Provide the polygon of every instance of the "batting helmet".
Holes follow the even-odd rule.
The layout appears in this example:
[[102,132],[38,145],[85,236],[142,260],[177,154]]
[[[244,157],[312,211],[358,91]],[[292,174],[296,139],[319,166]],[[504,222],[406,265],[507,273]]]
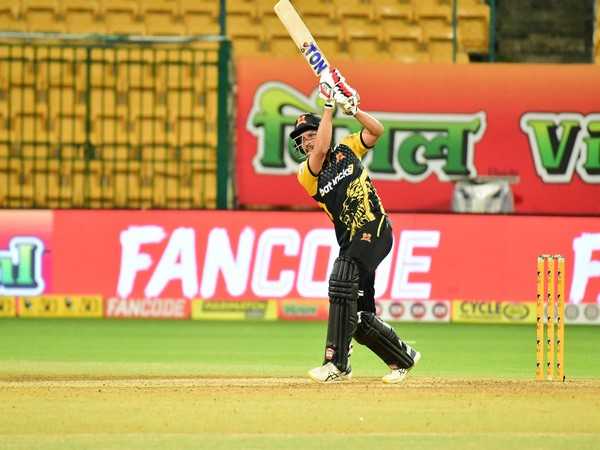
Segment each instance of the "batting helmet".
[[301,135],[308,130],[317,130],[321,121],[320,117],[312,113],[304,113],[299,116],[296,121],[295,126],[289,136],[289,146],[294,158],[300,161],[305,160],[306,155],[302,147],[302,142]]

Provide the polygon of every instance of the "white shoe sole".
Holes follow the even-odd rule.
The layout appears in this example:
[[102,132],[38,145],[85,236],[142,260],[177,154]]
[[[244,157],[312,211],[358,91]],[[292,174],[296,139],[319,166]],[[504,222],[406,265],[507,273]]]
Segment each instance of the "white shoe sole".
[[411,370],[417,365],[420,360],[422,356],[420,352],[417,351],[415,355],[414,360],[413,366],[406,370],[402,376],[394,377],[390,377],[390,374],[386,375],[382,378],[383,383],[388,384],[394,384],[402,382],[408,375]]

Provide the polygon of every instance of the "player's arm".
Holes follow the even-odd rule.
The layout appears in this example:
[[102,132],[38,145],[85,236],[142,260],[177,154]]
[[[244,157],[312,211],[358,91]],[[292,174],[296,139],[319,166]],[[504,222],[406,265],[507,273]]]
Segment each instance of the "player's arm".
[[365,146],[369,148],[374,147],[378,139],[384,132],[384,127],[382,123],[374,117],[368,113],[357,108],[357,112],[354,116],[358,121],[364,127],[361,132],[361,139]]
[[322,117],[317,132],[313,149],[310,153],[308,159],[309,170],[314,174],[319,174],[330,147],[332,136],[332,120],[335,103],[331,100],[326,101]]

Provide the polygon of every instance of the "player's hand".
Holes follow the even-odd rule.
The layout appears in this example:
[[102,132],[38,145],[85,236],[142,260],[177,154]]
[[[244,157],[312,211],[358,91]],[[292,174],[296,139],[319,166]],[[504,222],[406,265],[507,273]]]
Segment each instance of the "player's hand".
[[348,115],[353,116],[357,114],[360,102],[360,98],[359,94],[355,91],[355,94],[349,97],[346,97],[344,101],[340,105],[344,113],[344,114]]
[[345,78],[341,74],[338,69],[334,68],[329,68],[331,69],[323,71],[320,77],[319,88],[319,96],[325,100],[326,100],[333,96],[335,87],[341,83],[345,83]]
[[334,109],[336,104],[334,96],[334,89],[330,87],[327,83],[319,83],[319,97],[323,99],[324,103],[323,105],[325,109]]
[[344,82],[337,85],[334,89],[334,98],[336,103],[340,105],[345,114],[354,116],[357,112],[360,101],[360,97],[357,91],[345,82]]

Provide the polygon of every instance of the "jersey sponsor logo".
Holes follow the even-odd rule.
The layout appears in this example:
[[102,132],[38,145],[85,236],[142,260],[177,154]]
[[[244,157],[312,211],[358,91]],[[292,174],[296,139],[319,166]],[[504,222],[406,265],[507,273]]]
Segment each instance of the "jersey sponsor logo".
[[324,196],[327,194],[332,191],[332,190],[340,181],[349,176],[353,174],[354,165],[350,164],[348,167],[341,172],[334,178],[328,182],[325,186],[319,189],[319,195]]
[[372,241],[372,234],[370,233],[363,232],[360,240],[363,241],[365,241],[371,243]]
[[341,152],[337,152],[336,155],[336,161],[338,164],[341,160],[342,161],[347,157]]

